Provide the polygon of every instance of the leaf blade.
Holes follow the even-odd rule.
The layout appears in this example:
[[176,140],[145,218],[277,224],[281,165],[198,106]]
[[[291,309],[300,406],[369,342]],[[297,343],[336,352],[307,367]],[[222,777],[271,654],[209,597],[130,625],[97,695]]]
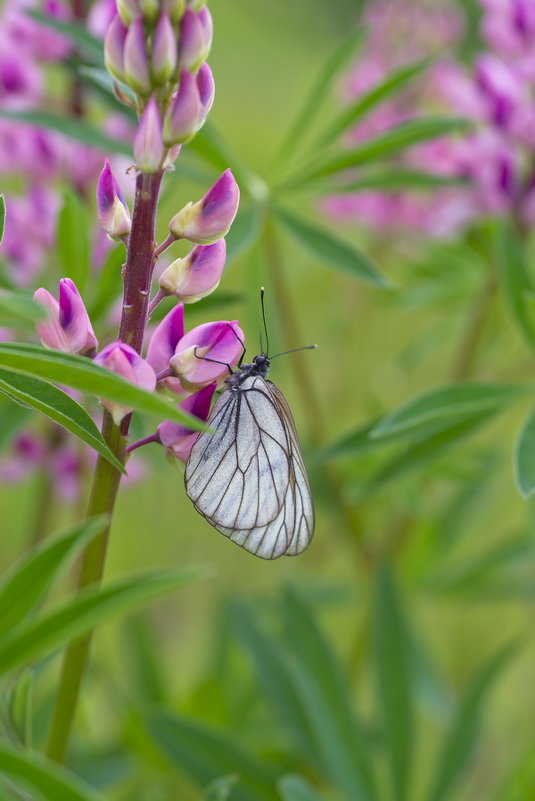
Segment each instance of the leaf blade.
[[533,409],[526,420],[517,438],[514,449],[514,455],[513,459],[516,484],[520,493],[525,500],[529,499],[535,492],[535,409]]

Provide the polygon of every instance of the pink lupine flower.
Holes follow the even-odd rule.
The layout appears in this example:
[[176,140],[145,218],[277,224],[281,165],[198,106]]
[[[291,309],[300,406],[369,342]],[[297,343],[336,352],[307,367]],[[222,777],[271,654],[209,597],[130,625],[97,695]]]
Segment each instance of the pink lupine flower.
[[[158,440],[170,453],[181,461],[186,462],[194,443],[199,435],[199,431],[193,431],[184,426],[165,420],[158,428]],[[212,399],[217,385],[215,382],[208,385],[181,401],[178,407],[205,422],[209,415]]]
[[196,327],[184,335],[177,345],[174,356],[170,359],[170,367],[180,379],[184,387],[194,389],[205,386],[212,382],[221,380],[228,375],[230,369],[236,365],[243,350],[244,335],[237,322],[219,321],[204,324]]
[[149,95],[152,88],[146,42],[142,20],[139,16],[129,25],[124,44],[123,56],[124,60],[124,81],[136,92],[143,95]]
[[97,184],[97,208],[100,224],[111,238],[120,240],[128,236],[131,228],[131,220],[129,211],[121,189],[112,172],[108,159],[106,157],[104,166]]
[[[154,371],[148,362],[143,359],[133,348],[123,342],[113,342],[96,355],[94,362],[119,375],[129,382],[149,391],[154,391],[156,384],[156,377]],[[132,409],[105,399],[102,402],[104,406],[112,415],[115,422],[119,423]]]
[[208,295],[216,289],[219,284],[225,264],[226,252],[226,244],[224,238],[210,245],[197,245],[183,258],[177,259],[168,266],[160,276],[159,281],[160,288],[167,294],[171,294],[184,303],[190,303],[195,302]]
[[49,313],[49,319],[36,322],[36,328],[44,346],[63,351],[84,354],[90,354],[94,352],[98,344],[83,301],[72,279],[64,278],[59,281],[59,303],[46,289],[40,288],[34,294],[34,299],[44,307]]
[[169,145],[187,142],[201,128],[204,123],[213,103],[215,87],[211,70],[207,64],[203,64],[195,77],[187,70],[182,70],[179,87],[172,100],[164,121],[163,130],[164,141]]
[[[147,350],[146,359],[157,375],[163,373],[169,369],[170,360],[174,356],[177,345],[184,335],[184,305],[180,302],[165,316],[152,333]],[[164,382],[168,388],[177,393],[183,393],[184,389],[178,379],[172,376],[165,378]]]
[[107,30],[104,42],[104,55],[106,68],[117,80],[124,81],[125,77],[125,44],[128,31],[122,20],[117,13],[112,20]]
[[37,467],[41,464],[43,458],[46,452],[46,447],[41,437],[29,432],[22,432],[15,437],[6,453],[0,460],[0,480],[10,483],[16,483],[21,481]]
[[230,228],[238,210],[239,200],[239,188],[230,169],[227,169],[201,200],[194,203],[189,203],[173,217],[169,224],[169,230],[176,239],[185,238],[197,244],[210,244],[225,236]]
[[151,72],[154,82],[158,85],[162,85],[166,83],[172,75],[175,70],[177,61],[177,43],[175,33],[170,19],[168,14],[164,12],[161,14],[155,29],[152,43],[151,62]]

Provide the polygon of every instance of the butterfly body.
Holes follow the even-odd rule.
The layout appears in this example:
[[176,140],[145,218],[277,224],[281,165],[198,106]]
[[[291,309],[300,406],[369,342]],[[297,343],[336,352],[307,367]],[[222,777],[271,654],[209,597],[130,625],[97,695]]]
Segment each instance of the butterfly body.
[[263,353],[255,357],[252,363],[243,365],[226,379],[226,388],[216,403],[207,422],[213,432],[202,433],[195,442],[186,466],[185,477],[186,490],[196,509],[218,530],[230,539],[261,558],[269,559],[300,553],[309,543],[314,529],[314,511],[309,483],[292,414],[282,393],[267,377],[270,364],[269,358]]

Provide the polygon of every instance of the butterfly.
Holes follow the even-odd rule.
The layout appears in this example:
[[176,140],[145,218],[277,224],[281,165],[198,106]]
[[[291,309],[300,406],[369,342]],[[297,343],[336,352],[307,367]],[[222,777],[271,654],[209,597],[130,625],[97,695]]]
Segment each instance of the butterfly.
[[185,468],[185,485],[187,494],[200,514],[214,527],[234,542],[262,559],[274,559],[284,555],[296,555],[305,549],[312,538],[314,527],[314,509],[310,486],[292,413],[281,391],[267,377],[270,365],[270,358],[263,351],[249,364],[242,364],[226,378],[226,388],[218,399],[206,423],[211,430],[201,433],[193,445]]

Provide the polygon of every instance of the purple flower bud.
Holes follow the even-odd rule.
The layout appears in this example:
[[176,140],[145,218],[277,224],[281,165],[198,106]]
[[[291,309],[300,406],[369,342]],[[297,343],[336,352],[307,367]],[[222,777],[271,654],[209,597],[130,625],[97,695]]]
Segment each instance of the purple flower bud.
[[179,341],[174,356],[170,361],[170,365],[186,388],[203,387],[228,375],[228,367],[236,366],[243,349],[244,336],[237,322],[220,321],[204,324],[196,327],[190,331]]
[[130,25],[134,19],[140,15],[140,9],[138,0],[116,0],[117,12],[126,26]]
[[205,5],[197,13],[187,8],[181,20],[180,26],[179,49],[179,60],[182,67],[196,71],[202,62],[208,57],[212,43],[213,29],[212,16]]
[[99,220],[102,227],[111,238],[119,240],[129,235],[131,227],[131,221],[130,214],[120,187],[112,172],[108,159],[106,157],[97,185],[97,208]]
[[154,23],[158,16],[160,9],[160,5],[159,0],[138,0],[139,6],[143,17],[146,21],[150,23]]
[[164,0],[163,5],[164,8],[173,23],[177,23],[180,19],[185,11],[186,5],[186,0]]
[[[156,384],[156,376],[151,366],[130,346],[121,342],[114,342],[107,346],[95,357],[94,362],[119,375],[131,383],[145,390],[154,391]],[[112,415],[114,421],[118,424],[132,409],[105,399],[101,401],[104,406]]]
[[106,67],[113,77],[120,81],[124,81],[124,55],[125,41],[127,36],[128,30],[123,23],[118,13],[111,23],[106,34],[104,44],[104,55]]
[[187,0],[187,6],[193,11],[197,11],[201,9],[205,4],[207,0]]
[[138,93],[142,95],[148,95],[152,89],[150,74],[144,28],[142,19],[138,17],[132,23],[128,29],[124,46],[124,79],[126,83]]
[[478,57],[476,64],[476,77],[479,88],[483,94],[487,104],[490,117],[493,124],[501,128],[508,128],[514,115],[519,109],[522,103],[522,89],[515,74],[510,70],[507,64],[488,52]]
[[201,102],[195,78],[188,70],[182,70],[178,89],[172,99],[164,120],[163,131],[164,140],[167,145],[171,145],[183,143],[191,139],[197,129],[197,124],[201,114]]
[[199,124],[203,124],[213,104],[215,93],[215,85],[211,68],[207,63],[203,63],[200,67],[197,76],[197,86],[202,108],[202,122]]
[[184,307],[181,303],[172,308],[157,326],[152,335],[147,350],[147,360],[154,370],[157,375],[168,369],[170,360],[174,355],[177,345],[184,335]]
[[158,171],[161,167],[164,154],[164,145],[162,135],[162,129],[159,109],[153,96],[150,100],[144,110],[134,140],[134,153],[137,169],[141,171],[150,173]]
[[236,215],[239,203],[239,189],[230,169],[227,169],[202,199],[195,203],[189,203],[174,216],[169,224],[169,229],[172,235],[177,239],[185,238],[197,244],[210,244],[225,236],[229,229]]
[[168,14],[164,12],[160,16],[153,35],[151,61],[152,75],[154,82],[158,85],[164,85],[172,75],[175,70],[177,61],[177,43],[175,33],[170,19]]
[[47,347],[67,352],[83,354],[91,354],[97,347],[97,341],[83,301],[72,279],[64,278],[59,281],[59,302],[44,288],[38,289],[34,294],[34,300],[43,306],[49,312],[49,319],[36,322],[36,328],[43,344]]
[[217,288],[224,268],[226,255],[226,244],[224,238],[210,245],[197,245],[186,257],[177,259],[165,269],[160,277],[159,282],[160,288],[169,295],[173,295],[185,303],[193,303],[207,296]]
[[[199,431],[193,431],[184,426],[165,420],[158,428],[158,437],[161,444],[174,456],[184,462],[188,459],[192,447],[199,435]],[[179,404],[179,408],[193,415],[201,420],[206,421],[208,417],[214,392],[218,384],[214,382],[186,398]]]

